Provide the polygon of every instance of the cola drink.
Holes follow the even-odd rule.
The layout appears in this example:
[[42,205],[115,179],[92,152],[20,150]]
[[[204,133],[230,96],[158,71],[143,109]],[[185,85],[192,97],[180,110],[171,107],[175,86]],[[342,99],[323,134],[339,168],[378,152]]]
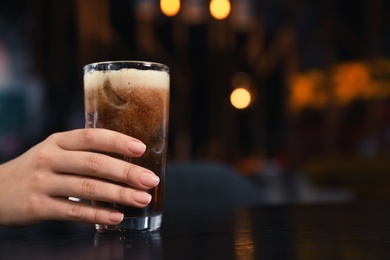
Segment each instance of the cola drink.
[[129,230],[154,230],[160,228],[163,208],[165,180],[169,110],[169,68],[163,64],[144,62],[121,61],[123,62],[107,62],[88,64],[84,68],[85,116],[85,124],[87,128],[104,128],[120,132],[138,139],[145,143],[147,148],[144,154],[138,158],[132,158],[114,153],[109,155],[122,159],[149,169],[159,176],[160,182],[158,186],[148,192],[152,195],[152,202],[145,208],[136,208],[118,204],[93,201],[95,205],[114,208],[124,213],[125,217],[121,224],[113,226],[96,224],[97,231],[114,230],[124,231]]

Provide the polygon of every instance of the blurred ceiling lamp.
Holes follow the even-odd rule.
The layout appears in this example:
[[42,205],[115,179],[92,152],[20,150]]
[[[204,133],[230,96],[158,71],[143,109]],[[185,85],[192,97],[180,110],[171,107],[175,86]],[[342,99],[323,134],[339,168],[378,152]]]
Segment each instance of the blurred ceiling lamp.
[[157,13],[157,8],[156,3],[152,0],[137,0],[135,8],[136,14],[137,19],[143,21],[152,21],[155,17]]
[[207,10],[205,7],[207,6],[206,1],[207,0],[187,0],[182,3],[181,17],[186,23],[190,24],[195,25],[203,23],[206,19]]
[[252,96],[250,91],[251,81],[252,83],[251,78],[247,73],[243,72],[237,72],[233,77],[232,81],[232,85],[234,89],[231,94],[230,97],[230,101],[233,106],[238,109],[244,109],[248,107],[251,103],[252,99]]
[[209,8],[210,8],[210,12],[213,17],[218,20],[222,20],[226,18],[227,18],[230,13],[231,9],[231,5],[229,0],[211,0]]
[[230,97],[230,101],[233,106],[238,109],[244,109],[248,107],[251,102],[251,95],[249,91],[246,87],[239,87],[235,89],[234,89],[231,94]]
[[160,0],[160,7],[163,14],[170,17],[177,15],[180,10],[180,0]]

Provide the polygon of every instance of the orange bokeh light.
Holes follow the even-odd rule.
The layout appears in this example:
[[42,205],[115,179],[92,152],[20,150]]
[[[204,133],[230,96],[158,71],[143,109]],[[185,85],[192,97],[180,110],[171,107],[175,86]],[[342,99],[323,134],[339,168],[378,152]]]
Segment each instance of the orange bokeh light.
[[211,14],[215,19],[222,20],[228,17],[230,13],[231,9],[231,5],[229,0],[211,0],[209,8],[210,8],[210,12]]
[[181,7],[180,0],[160,0],[160,8],[164,15],[171,17],[171,16],[175,16],[180,10],[180,5]]
[[235,108],[240,109],[244,109],[248,107],[251,102],[251,94],[248,89],[247,89],[243,87],[239,87],[232,91],[230,98],[231,103]]
[[293,110],[297,111],[307,107],[320,108],[325,106],[328,101],[328,96],[326,92],[325,85],[326,76],[323,72],[315,70],[302,74],[296,75],[292,80],[290,86],[290,105]]
[[334,85],[334,94],[339,104],[344,104],[349,102],[355,98],[360,98],[367,99],[375,97],[379,92],[378,85],[372,80],[369,69],[365,64],[357,62],[352,62],[339,65],[335,68],[332,76],[332,80]]

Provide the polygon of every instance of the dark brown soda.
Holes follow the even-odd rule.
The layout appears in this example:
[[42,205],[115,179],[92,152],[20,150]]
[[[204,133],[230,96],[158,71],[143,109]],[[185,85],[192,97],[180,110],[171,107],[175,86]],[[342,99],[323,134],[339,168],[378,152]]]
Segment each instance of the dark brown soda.
[[147,148],[144,154],[138,158],[131,158],[121,155],[110,155],[138,165],[147,168],[160,177],[160,183],[157,187],[148,191],[152,196],[152,200],[146,208],[138,208],[112,203],[94,201],[93,204],[105,207],[115,208],[125,214],[125,217],[154,216],[162,213],[164,197],[165,178],[164,180],[166,168],[165,161],[167,146],[167,139],[169,92],[168,88],[150,88],[143,86],[130,88],[127,86],[113,86],[108,77],[102,87],[91,87],[85,88],[85,106],[86,128],[104,128],[120,132],[138,139],[145,143]]

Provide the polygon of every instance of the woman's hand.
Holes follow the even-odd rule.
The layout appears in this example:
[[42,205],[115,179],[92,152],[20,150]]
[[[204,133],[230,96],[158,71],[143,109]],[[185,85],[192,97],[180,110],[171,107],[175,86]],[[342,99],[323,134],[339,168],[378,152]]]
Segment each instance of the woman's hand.
[[[123,214],[113,209],[96,207],[88,204],[68,200],[69,197],[118,203],[135,207],[145,207],[151,200],[151,195],[145,191],[158,185],[160,179],[149,170],[133,164],[109,156],[102,153],[115,153],[133,157],[140,157],[144,152],[146,147],[141,141],[113,131],[102,129],[81,129],[53,134],[46,139],[15,159],[0,165],[0,225],[11,226],[28,225],[52,219],[104,224],[119,224],[123,219]],[[127,184],[122,186],[116,183]]]

